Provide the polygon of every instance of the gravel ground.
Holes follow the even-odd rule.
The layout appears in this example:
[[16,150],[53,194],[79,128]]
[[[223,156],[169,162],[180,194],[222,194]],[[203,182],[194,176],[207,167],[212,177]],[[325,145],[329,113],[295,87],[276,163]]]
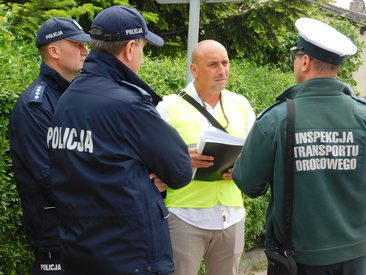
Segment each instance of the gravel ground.
[[263,248],[255,248],[255,249],[248,251],[244,253],[242,261],[240,265],[239,271],[239,275],[267,275],[267,263]]

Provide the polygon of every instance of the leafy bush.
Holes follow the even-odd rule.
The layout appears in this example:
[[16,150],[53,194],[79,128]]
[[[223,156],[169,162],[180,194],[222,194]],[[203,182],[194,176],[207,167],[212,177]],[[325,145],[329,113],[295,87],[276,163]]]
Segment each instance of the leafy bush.
[[6,17],[0,17],[0,82],[0,147],[0,275],[16,274],[17,275],[28,274],[29,267],[32,257],[21,226],[21,210],[20,203],[13,178],[11,167],[11,159],[9,153],[9,145],[7,131],[9,114],[20,92],[34,79],[38,72],[39,58],[35,46],[27,41],[19,40],[15,34],[17,30],[11,23],[11,18],[13,15],[13,10],[5,10],[5,5],[0,5],[0,14],[6,14]]
[[162,96],[167,95],[173,93],[178,93],[185,85],[185,76],[186,60],[183,56],[174,59],[165,57],[159,59],[155,58],[145,57],[144,63],[143,63],[139,72],[139,76],[155,90],[159,94]]

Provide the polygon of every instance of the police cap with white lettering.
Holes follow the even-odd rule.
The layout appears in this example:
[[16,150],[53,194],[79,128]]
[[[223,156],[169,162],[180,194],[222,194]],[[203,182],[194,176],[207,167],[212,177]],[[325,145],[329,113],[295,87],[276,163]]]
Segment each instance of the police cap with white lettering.
[[116,5],[105,9],[96,16],[91,26],[90,34],[93,39],[105,41],[121,41],[132,40],[141,38],[145,38],[147,41],[156,46],[163,46],[164,40],[159,36],[149,31],[146,23],[143,17],[136,9],[120,5]]
[[349,56],[354,54],[357,52],[357,48],[351,40],[339,31],[328,25],[318,20],[310,18],[301,18],[296,21],[295,25],[299,32],[299,37],[297,42],[297,46],[292,48],[291,50],[301,51],[319,60],[332,64],[338,65],[342,63],[345,56]]
[[82,28],[75,20],[68,18],[63,18],[56,17],[48,19],[46,22],[44,22],[37,33],[36,45],[39,47],[54,41],[65,39],[78,42],[85,42],[85,43],[90,41],[90,35],[84,32]]

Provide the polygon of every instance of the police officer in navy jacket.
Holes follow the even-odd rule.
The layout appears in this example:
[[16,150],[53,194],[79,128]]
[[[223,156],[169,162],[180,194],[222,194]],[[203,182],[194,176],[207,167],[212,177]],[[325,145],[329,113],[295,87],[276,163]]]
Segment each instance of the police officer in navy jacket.
[[163,39],[149,31],[141,14],[135,9],[122,6],[113,6],[100,12],[92,24],[90,32],[92,38],[90,45],[92,50],[85,61],[82,74],[74,81],[60,99],[47,136],[47,144],[50,150],[52,189],[61,221],[60,235],[66,273],[72,275],[166,274],[170,274],[174,270],[172,252],[167,220],[168,213],[158,188],[150,178],[154,175],[173,189],[185,186],[191,179],[191,165],[187,147],[176,131],[161,119],[155,108],[160,97],[136,75],[142,62],[144,45],[148,42],[157,46],[163,46]]
[[90,42],[90,36],[84,32],[76,21],[66,18],[51,18],[44,23],[38,31],[36,44],[39,49],[42,59],[39,77],[21,94],[11,113],[9,134],[11,151],[15,178],[22,205],[23,215],[23,224],[26,234],[31,246],[34,250],[36,260],[31,271],[31,275],[42,274],[61,274],[62,264],[60,257],[60,249],[57,228],[58,221],[55,214],[55,206],[49,189],[50,183],[50,177],[48,151],[46,144],[46,134],[59,97],[66,89],[82,67],[83,62],[88,52],[84,46],[84,42]]

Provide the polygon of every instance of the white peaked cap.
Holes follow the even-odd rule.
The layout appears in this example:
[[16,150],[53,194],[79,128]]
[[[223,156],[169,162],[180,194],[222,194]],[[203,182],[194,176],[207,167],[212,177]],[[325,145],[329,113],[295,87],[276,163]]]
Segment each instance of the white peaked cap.
[[339,64],[343,62],[343,57],[353,55],[357,52],[357,48],[351,40],[343,34],[334,28],[318,20],[310,18],[301,18],[296,21],[295,25],[299,32],[299,38],[297,47],[312,56],[323,61],[334,64]]

